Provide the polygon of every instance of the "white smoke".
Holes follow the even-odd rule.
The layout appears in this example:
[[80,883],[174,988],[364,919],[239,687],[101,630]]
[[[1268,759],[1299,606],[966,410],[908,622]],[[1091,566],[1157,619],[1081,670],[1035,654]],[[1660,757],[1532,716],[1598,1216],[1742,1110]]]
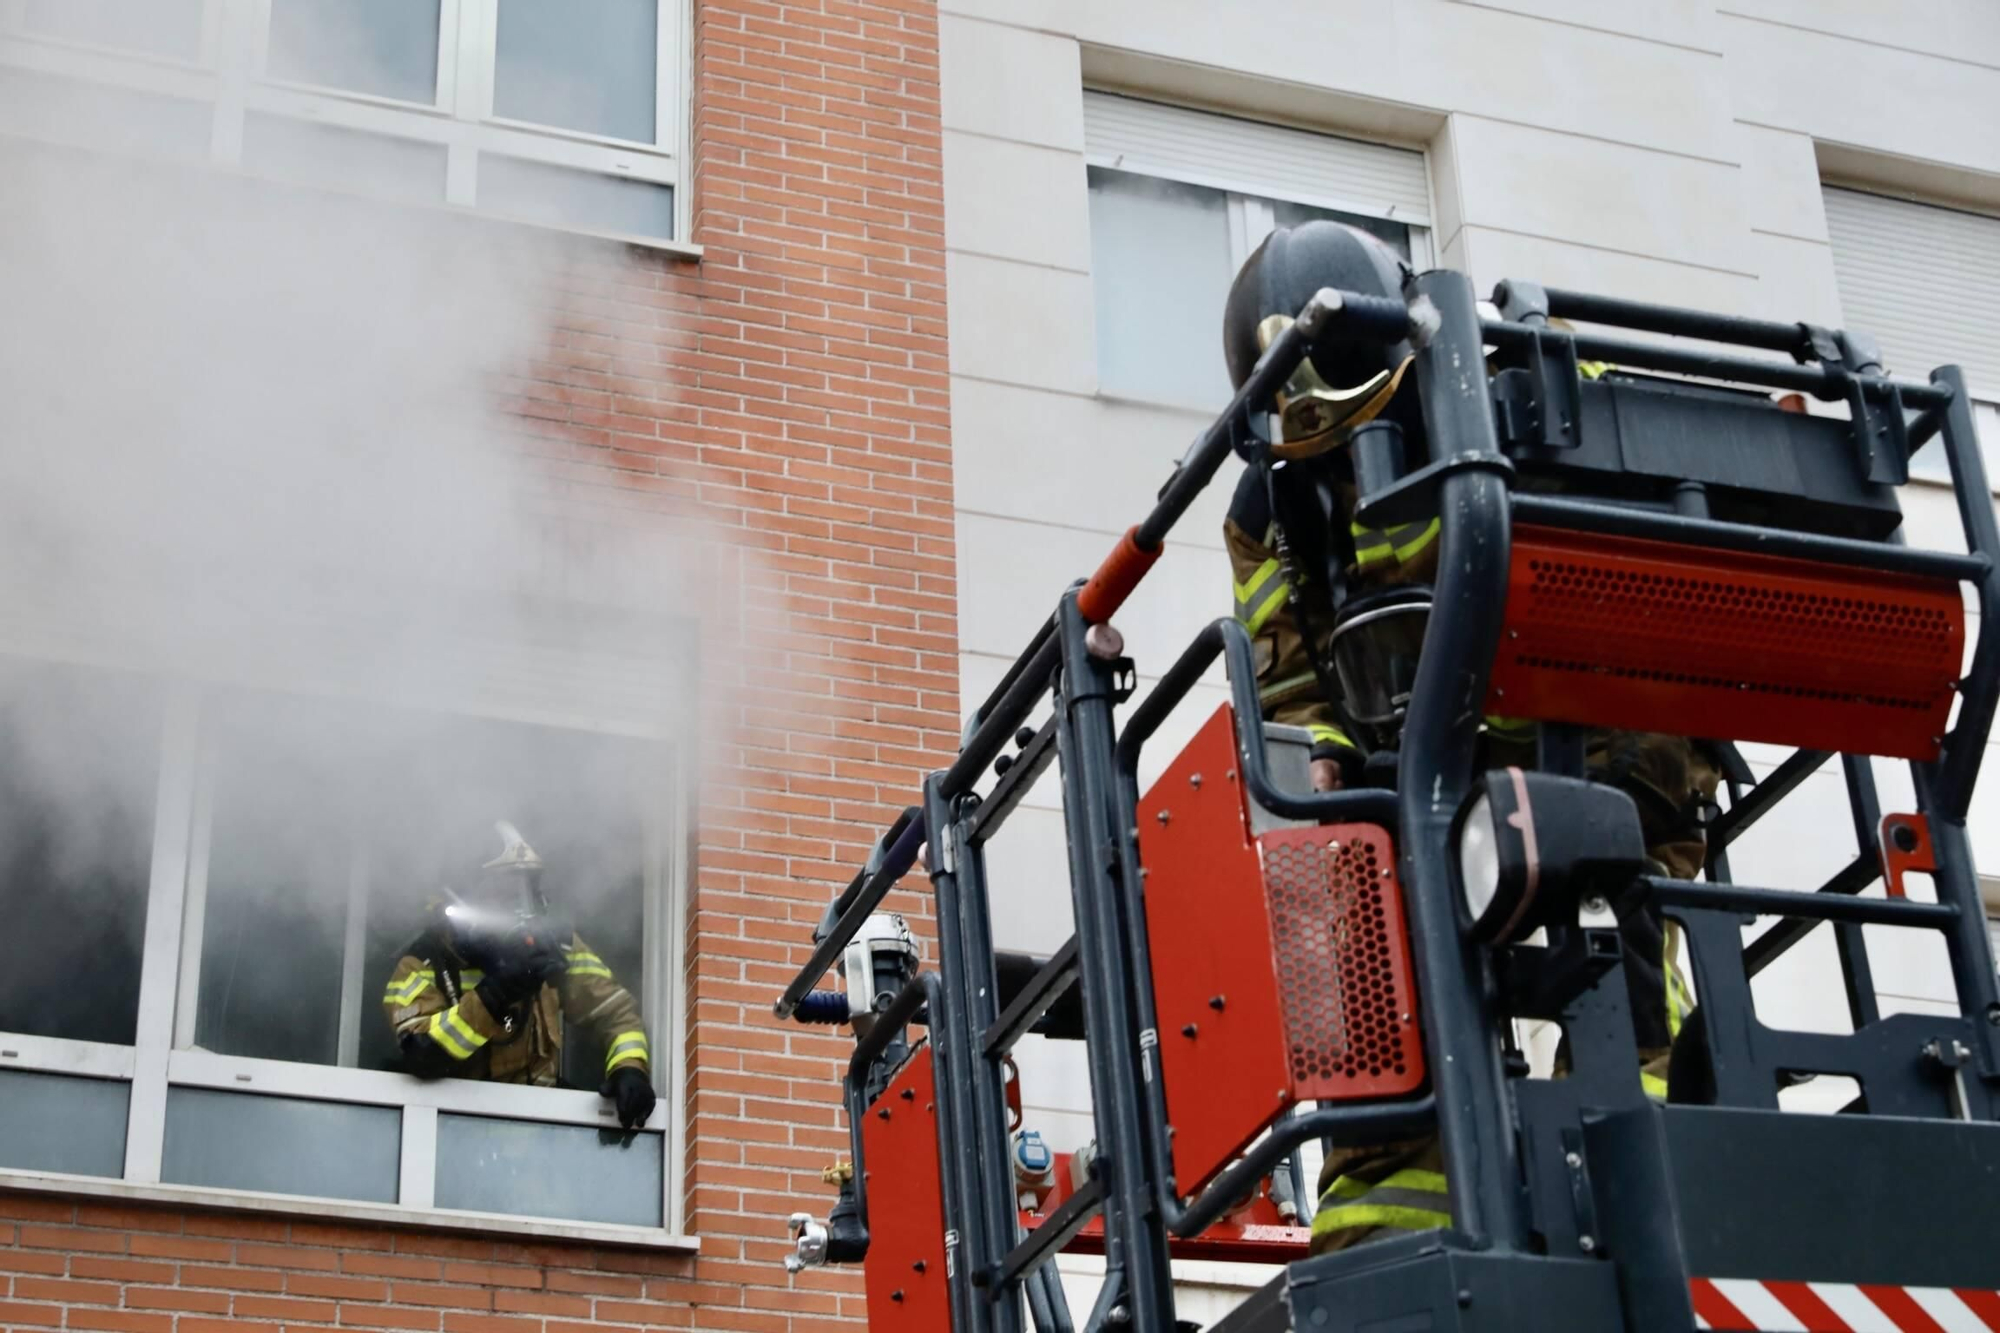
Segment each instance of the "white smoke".
[[[595,400],[589,385],[554,382],[546,368],[596,340],[604,305],[637,264],[616,248],[424,209],[374,203],[212,171],[0,140],[0,769],[0,902],[14,916],[72,913],[110,971],[131,968],[142,921],[102,881],[127,879],[150,839],[161,698],[178,688],[199,694],[215,799],[210,902],[288,922],[295,947],[338,946],[357,829],[399,861],[378,871],[369,929],[407,929],[407,905],[435,885],[411,878],[466,869],[494,853],[491,819],[517,820],[582,907],[628,901],[641,830],[626,811],[603,812],[605,793],[650,791],[654,749],[578,746],[577,727],[693,745],[700,640],[730,640],[740,556],[695,518],[615,481],[584,422],[550,424],[515,409]],[[120,1024],[69,1032],[51,1000],[80,964],[53,929],[0,932],[0,1030],[30,1028],[116,1040]],[[52,662],[115,669],[117,685],[87,688]],[[483,714],[553,725],[495,730],[464,721]],[[591,942],[637,959],[638,938]],[[116,724],[107,698],[141,697]]]

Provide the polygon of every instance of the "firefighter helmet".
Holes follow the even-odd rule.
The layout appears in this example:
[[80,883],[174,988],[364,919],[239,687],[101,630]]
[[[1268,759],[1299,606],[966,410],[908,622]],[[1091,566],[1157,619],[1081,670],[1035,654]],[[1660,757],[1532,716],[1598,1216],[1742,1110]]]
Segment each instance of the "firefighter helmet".
[[[1271,232],[1244,264],[1233,281],[1226,301],[1223,332],[1224,352],[1232,384],[1240,389],[1266,350],[1316,292],[1325,287],[1372,296],[1400,297],[1409,269],[1399,255],[1380,239],[1347,224],[1317,220]],[[1282,458],[1307,458],[1344,442],[1348,431],[1379,414],[1394,394],[1411,355],[1407,343],[1388,346],[1365,340],[1323,339],[1275,396],[1281,426],[1272,452]]]
[[494,824],[503,844],[500,854],[482,865],[480,898],[496,899],[518,900],[518,910],[536,911],[545,906],[540,884],[545,863],[512,823],[502,820]]

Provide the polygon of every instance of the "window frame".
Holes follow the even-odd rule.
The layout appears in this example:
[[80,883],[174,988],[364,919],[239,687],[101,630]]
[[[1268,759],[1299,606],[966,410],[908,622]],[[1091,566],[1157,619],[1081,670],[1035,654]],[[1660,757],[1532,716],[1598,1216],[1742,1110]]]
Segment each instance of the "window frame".
[[[1967,394],[1975,431],[1986,466],[1989,491],[2000,496],[2000,382],[1968,382]],[[1890,202],[1970,216],[1990,222],[2000,235],[2000,213],[1955,202],[1947,202],[1839,174],[1822,173],[1818,181],[1822,200],[1827,190],[1874,196]],[[1941,447],[1922,450],[1911,462],[1910,481],[1929,486],[1948,487],[1952,484]],[[1917,375],[1926,374],[1931,367],[1910,367]],[[1837,273],[1834,296],[1840,297]],[[1873,333],[1871,329],[1861,328],[1858,332]]]
[[[686,240],[692,224],[691,174],[683,169],[690,156],[692,5],[688,0],[656,0],[655,142],[649,144],[493,115],[499,0],[441,0],[435,96],[430,104],[267,77],[273,0],[202,0],[201,56],[194,62],[37,34],[25,27],[26,0],[0,0],[0,65],[136,91],[208,103],[213,110],[207,164],[225,170],[242,171],[245,129],[250,113],[275,115],[297,122],[442,146],[446,151],[445,176],[434,206],[571,234],[602,237],[694,258],[701,250]],[[479,160],[488,153],[551,166],[668,187],[673,191],[672,239],[537,220],[478,206]]]
[[[1216,191],[1223,195],[1230,247],[1229,268],[1235,273],[1276,226],[1275,203],[1285,203],[1390,222],[1406,229],[1412,265],[1420,271],[1436,265],[1436,251],[1432,219],[1436,209],[1415,220],[1401,213],[1393,203],[1369,202],[1278,186],[1274,182],[1177,164],[1168,155],[1149,152],[1138,162],[1120,153],[1086,145],[1084,157],[1086,167]],[[1218,134],[1229,134],[1231,122],[1241,122],[1250,134],[1266,128],[1297,134],[1315,133],[1200,108],[1158,103],[1162,108],[1182,116],[1198,116],[1211,123]],[[1101,400],[1183,411],[1208,410],[1105,388],[1100,375],[1094,396]],[[1424,160],[1426,186],[1429,182],[1429,155],[1422,150],[1323,130],[1317,138],[1367,144],[1415,154]],[[1147,102],[1123,92],[1086,87],[1086,97],[1100,95],[1126,102]],[[1097,315],[1095,274],[1093,270],[1093,320]]]
[[[59,1176],[30,1169],[0,1167],[0,1188],[89,1187],[91,1191],[519,1234],[561,1235],[679,1250],[695,1247],[685,1232],[686,1005],[683,978],[692,824],[693,761],[685,747],[649,733],[569,723],[570,729],[656,742],[661,750],[660,782],[646,814],[642,922],[644,981],[636,990],[652,1040],[659,1102],[640,1133],[663,1135],[660,1228],[541,1216],[454,1212],[435,1207],[435,1165],[440,1112],[593,1128],[615,1127],[612,1108],[593,1090],[530,1087],[232,1055],[192,1048],[202,942],[206,844],[216,753],[203,724],[206,703],[221,688],[185,682],[168,690],[162,722],[134,1040],[132,1046],[0,1032],[0,1071],[38,1072],[127,1083],[129,1090],[123,1177]],[[401,1115],[398,1198],[394,1204],[162,1183],[168,1097],[177,1086],[396,1109]],[[342,1036],[374,1013],[363,974],[356,992],[343,987]],[[345,972],[355,973],[363,924],[349,913]],[[546,724],[544,720],[478,707],[467,714],[500,722]]]
[[[1275,203],[1289,203],[1389,221],[1406,228],[1412,266],[1422,271],[1435,265],[1431,226],[1393,217],[1387,209],[1363,209],[1295,195],[1250,194],[1217,182],[1214,178],[1195,178],[1195,173],[1169,173],[1153,169],[1149,163],[1143,170],[1111,153],[1085,153],[1085,166],[1139,178],[1159,179],[1210,190],[1223,194],[1230,249],[1229,266],[1233,274],[1276,227]],[[1108,389],[1102,384],[1101,371],[1094,397],[1107,402],[1120,402],[1178,411],[1205,412],[1209,409]],[[1093,270],[1093,319],[1097,318],[1095,274]]]

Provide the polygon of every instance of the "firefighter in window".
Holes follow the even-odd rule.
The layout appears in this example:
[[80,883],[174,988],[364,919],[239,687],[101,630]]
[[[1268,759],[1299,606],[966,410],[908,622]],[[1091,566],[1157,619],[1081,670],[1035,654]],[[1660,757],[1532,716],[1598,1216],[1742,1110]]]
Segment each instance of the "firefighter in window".
[[[1236,617],[1252,635],[1265,720],[1305,728],[1311,736],[1312,786],[1317,790],[1393,783],[1395,744],[1428,613],[1440,528],[1436,517],[1376,531],[1353,521],[1357,485],[1347,445],[1358,427],[1379,417],[1399,424],[1416,457],[1424,437],[1408,347],[1358,342],[1317,349],[1278,393],[1269,468],[1246,468],[1232,498],[1223,529],[1233,572]],[[1274,232],[1245,263],[1232,285],[1225,313],[1224,344],[1231,380],[1238,388],[1292,316],[1321,287],[1400,296],[1407,269],[1392,249],[1358,229],[1318,221]],[[1702,744],[1675,736],[1596,730],[1585,737],[1587,771],[1633,795],[1656,873],[1695,879],[1705,864],[1702,816],[1712,808],[1720,767]],[[1377,1235],[1449,1225],[1449,1194],[1435,1138],[1328,1156],[1312,1233],[1315,1253],[1340,1249]],[[1693,1002],[1674,961],[1680,949],[1655,909],[1619,910],[1624,962],[1646,1092],[1664,1101],[1669,1050]],[[1483,766],[1534,766],[1535,724],[1489,716],[1485,720]],[[1586,363],[1582,372],[1595,378],[1607,368]]]
[[646,1122],[657,1101],[650,1077],[650,1051],[639,1005],[596,953],[551,914],[540,884],[544,864],[511,823],[499,822],[503,851],[484,865],[472,888],[464,896],[447,889],[426,930],[403,952],[387,984],[382,1004],[399,1040],[406,1070],[421,1077],[453,1076],[540,1086],[557,1086],[565,1021],[599,1035],[608,1047],[601,1094],[614,1103],[621,1126],[629,1130]]

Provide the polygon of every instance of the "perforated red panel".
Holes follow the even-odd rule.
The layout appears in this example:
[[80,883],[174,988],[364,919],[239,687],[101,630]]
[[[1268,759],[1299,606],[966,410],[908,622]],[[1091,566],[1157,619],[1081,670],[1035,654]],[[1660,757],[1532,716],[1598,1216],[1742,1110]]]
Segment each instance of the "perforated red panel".
[[945,1228],[932,1051],[925,1045],[902,1067],[871,1110],[862,1131],[871,1245],[863,1265],[869,1328],[874,1333],[901,1329],[913,1333],[943,1333],[951,1327],[946,1267]]
[[1231,709],[1220,707],[1139,803],[1141,854],[1146,873],[1146,916],[1158,1021],[1157,1058],[1166,1093],[1176,1179],[1183,1194],[1194,1191],[1234,1160],[1275,1118],[1300,1101],[1395,1097],[1422,1084],[1423,1069],[1399,896],[1388,834],[1370,826],[1330,826],[1277,830],[1252,840],[1236,759]]
[[1958,587],[1947,581],[1667,543],[1522,526],[1514,532],[1506,621],[1485,710],[1506,716],[1765,742],[1903,758],[1934,758],[1945,728],[1964,649],[1964,613]]
[[1395,1096],[1414,1091],[1423,1081],[1423,1058],[1391,840],[1377,827],[1357,825],[1275,830],[1260,837],[1291,1075],[1300,1099],[1333,1100]]

